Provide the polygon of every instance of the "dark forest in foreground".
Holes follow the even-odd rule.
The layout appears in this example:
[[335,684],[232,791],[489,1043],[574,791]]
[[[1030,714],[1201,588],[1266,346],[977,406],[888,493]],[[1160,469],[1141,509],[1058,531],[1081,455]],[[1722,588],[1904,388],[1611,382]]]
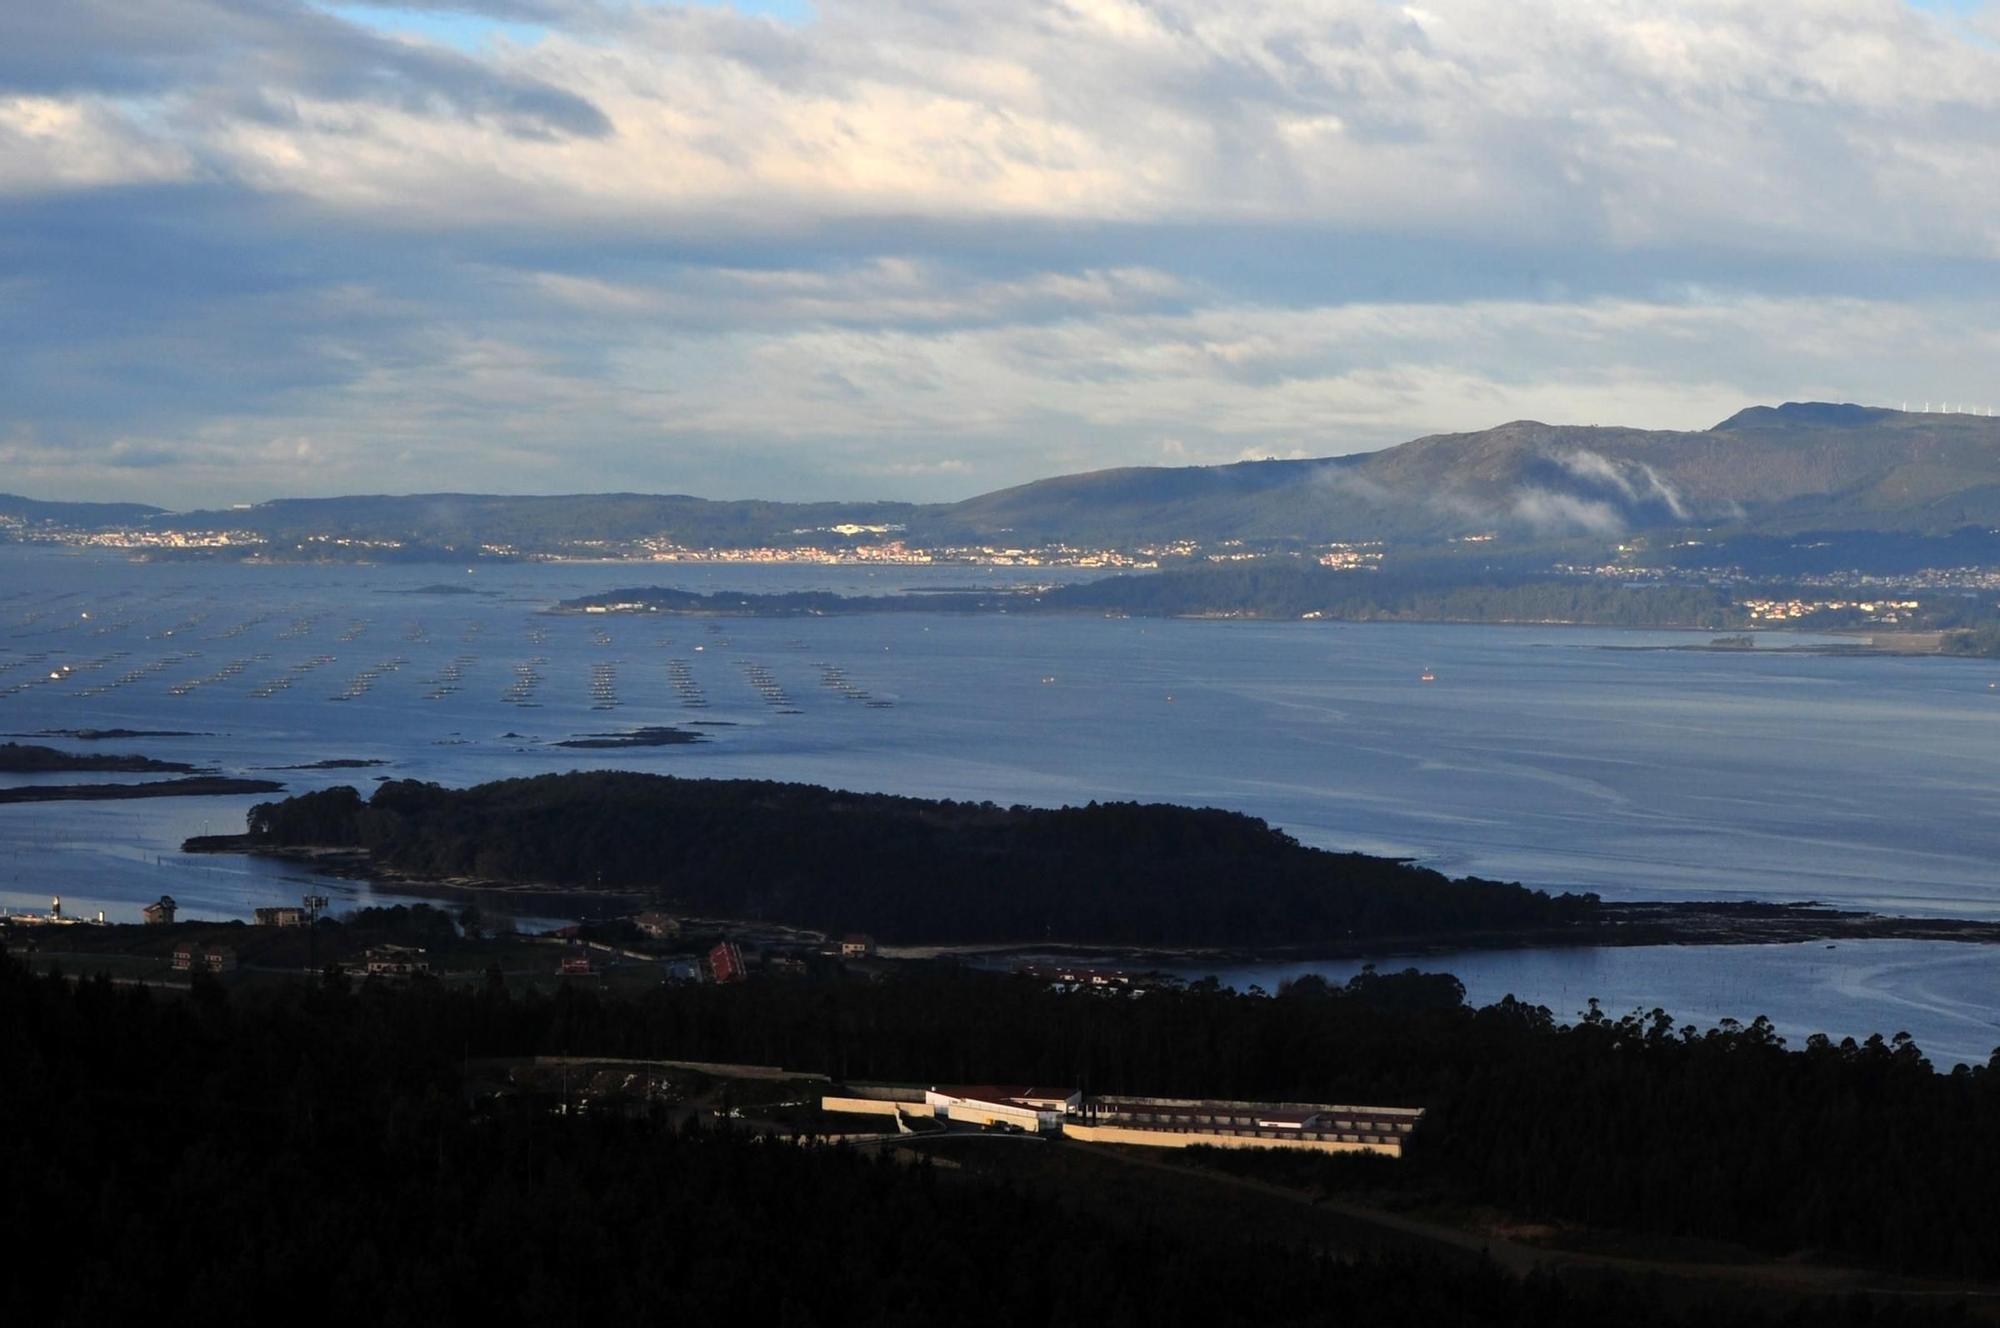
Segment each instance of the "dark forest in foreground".
[[260,847],[361,847],[381,866],[410,875],[647,891],[691,913],[872,933],[883,940],[912,943],[1055,941],[1133,945],[1308,946],[1364,937],[1560,925],[1592,914],[1595,896],[1551,896],[1516,885],[1450,878],[1394,860],[1308,848],[1256,818],[1222,810],[1107,803],[1050,810],[849,793],[807,785],[602,772],[541,776],[454,790],[415,781],[384,782],[368,800],[344,786],[257,806],[249,814],[249,842]]
[[10,1063],[0,1082],[0,1199],[19,1276],[0,1281],[0,1309],[11,1321],[56,1304],[58,1321],[268,1322],[305,1296],[324,1313],[383,1323],[681,1321],[689,1316],[759,1323],[1260,1324],[1934,1323],[1959,1321],[1948,1300],[1805,1303],[1774,1321],[1718,1292],[1700,1306],[1617,1283],[1576,1286],[1391,1256],[1352,1264],[1233,1234],[1225,1211],[1198,1235],[1006,1182],[639,1119],[473,1107],[460,1068],[472,1057],[542,1052],[745,1057],[930,1078],[976,1066],[997,1076],[1280,1096],[1414,1094],[1434,1103],[1409,1166],[1378,1171],[1598,1221],[1825,1250],[1940,1271],[1994,1271],[1981,1217],[1996,1178],[1992,1073],[1935,1076],[1905,1047],[1783,1052],[1755,1029],[1691,1039],[1605,1021],[1563,1032],[1520,1008],[1464,1009],[1449,979],[1385,977],[1265,999],[1200,988],[1136,1001],[1053,994],[1020,980],[941,973],[885,983],[828,981],[675,988],[629,1003],[570,989],[553,998],[330,980],[235,996],[203,979],[185,998],[28,973],[0,958],[0,1032]]

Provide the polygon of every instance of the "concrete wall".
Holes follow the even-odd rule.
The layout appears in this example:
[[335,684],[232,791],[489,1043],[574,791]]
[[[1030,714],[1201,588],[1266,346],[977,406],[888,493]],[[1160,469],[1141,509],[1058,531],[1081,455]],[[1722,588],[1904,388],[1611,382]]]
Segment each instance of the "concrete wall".
[[1009,1125],[1031,1132],[1038,1132],[1047,1124],[1052,1124],[1060,1118],[1053,1113],[1042,1113],[1026,1108],[1018,1108],[997,1104],[975,1105],[968,1102],[957,1102],[947,1108],[947,1116],[950,1121],[983,1126],[997,1124]]
[[927,1098],[926,1090],[919,1086],[887,1084],[850,1083],[842,1085],[848,1096],[865,1099],[902,1102],[916,1106],[924,1105]]
[[1271,1137],[1198,1132],[1156,1130],[1119,1126],[1087,1126],[1064,1122],[1064,1136],[1084,1142],[1182,1148],[1200,1145],[1222,1148],[1283,1148],[1330,1152],[1372,1152],[1399,1158],[1402,1144],[1392,1141],[1357,1143],[1311,1138],[1271,1131]]
[[822,1097],[821,1109],[828,1112],[896,1117],[911,1104],[890,1100],[827,1095]]

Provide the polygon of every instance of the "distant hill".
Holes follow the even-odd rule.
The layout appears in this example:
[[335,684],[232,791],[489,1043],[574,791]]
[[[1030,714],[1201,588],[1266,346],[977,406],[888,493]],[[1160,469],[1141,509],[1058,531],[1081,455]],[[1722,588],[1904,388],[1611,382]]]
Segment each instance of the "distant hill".
[[159,523],[170,529],[226,529],[251,531],[275,540],[294,540],[314,536],[402,540],[469,551],[490,543],[535,550],[589,541],[627,541],[665,534],[692,547],[751,546],[773,541],[794,542],[793,532],[841,523],[904,524],[917,509],[910,503],[879,502],[799,504],[753,500],[716,501],[683,495],[603,494],[524,496],[439,493],[274,500],[248,508],[179,513]]
[[95,530],[134,526],[165,514],[164,509],[142,504],[42,501],[10,494],[0,494],[0,519],[17,521],[30,526],[57,526],[72,529]]
[[918,532],[941,539],[1027,543],[1054,541],[1127,543],[1185,537],[1206,540],[1282,537],[1319,538],[1328,530],[1377,529],[1381,513],[1370,500],[1375,496],[1342,481],[1366,460],[1365,456],[1307,461],[1266,461],[1202,467],[1117,469],[1044,479],[925,512]]
[[1522,537],[1613,536],[1640,530],[1717,527],[1773,533],[1813,530],[1876,530],[1942,534],[1970,525],[2000,525],[2000,419],[1809,403],[1745,409],[1707,431],[1691,432],[1514,422],[1481,432],[1430,436],[1370,454],[1314,461],[1263,461],[1211,467],[1114,470],[1050,479],[978,497],[939,511],[935,520],[955,533],[1022,540],[1088,537],[1121,540],[1185,534],[1198,538],[1421,541],[1490,532]]
[[1705,431],[1665,431],[1517,421],[1479,432],[1428,436],[1374,453],[1313,460],[1278,460],[1200,467],[1118,469],[1050,478],[953,503],[712,501],[684,495],[609,494],[521,497],[453,493],[279,500],[247,508],[168,515],[141,505],[40,503],[0,497],[0,516],[93,527],[143,523],[166,529],[250,529],[280,543],[322,537],[401,541],[457,556],[490,544],[541,552],[658,537],[691,547],[824,544],[879,535],[838,536],[835,525],[893,527],[917,545],[1073,543],[1130,547],[1179,539],[1313,544],[1380,540],[1411,550],[1488,533],[1515,556],[1567,543],[1585,550],[1646,532],[1699,532],[1704,545],[1727,541],[1766,561],[1803,546],[1868,549],[1842,532],[1894,535],[1902,562],[1934,566],[1932,543],[1956,534],[1959,553],[1979,542],[1961,537],[2000,526],[2000,419],[1819,403],[1747,408]]

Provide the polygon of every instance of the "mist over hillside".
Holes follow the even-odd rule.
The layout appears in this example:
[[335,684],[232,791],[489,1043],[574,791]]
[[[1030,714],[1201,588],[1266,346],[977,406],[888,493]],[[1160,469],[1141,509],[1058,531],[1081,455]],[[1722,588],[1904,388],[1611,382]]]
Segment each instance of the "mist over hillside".
[[1137,538],[1174,531],[1198,538],[1425,541],[1486,532],[1517,537],[1617,536],[1645,530],[1717,527],[1771,532],[1856,529],[1935,533],[2000,521],[2000,421],[1984,416],[1928,414],[1818,403],[1749,408],[1702,432],[1513,422],[1475,433],[1428,436],[1375,453],[1321,460],[1249,462],[1226,466],[1106,471],[1046,480],[972,499],[946,509],[940,518],[969,533],[1064,539],[1084,529],[1101,538]]

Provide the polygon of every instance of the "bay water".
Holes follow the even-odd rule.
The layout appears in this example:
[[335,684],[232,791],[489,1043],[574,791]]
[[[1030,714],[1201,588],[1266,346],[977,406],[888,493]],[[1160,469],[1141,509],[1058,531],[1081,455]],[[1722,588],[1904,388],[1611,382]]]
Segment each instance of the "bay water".
[[[1622,898],[1807,900],[1904,914],[2000,918],[2000,663],[1799,653],[1812,639],[1763,633],[1755,651],[1701,651],[1705,635],[1542,626],[1375,625],[935,613],[755,619],[548,614],[556,600],[628,585],[878,594],[948,586],[1002,586],[1052,574],[1020,568],[584,564],[358,566],[132,563],[112,555],[0,547],[0,731],[31,736],[78,729],[172,730],[185,736],[93,741],[34,737],[69,750],[134,752],[283,781],[289,793],[392,776],[453,784],[584,767],[785,779],[894,793],[1041,805],[1143,798],[1251,812],[1314,845],[1408,856],[1443,870]],[[2000,950],[1946,943],[1491,952],[1423,959],[1461,975],[1477,1000],[1511,991],[1570,1018],[1589,994],[1613,1010],[1658,1005],[1698,1022],[1767,1013],[1791,1034],[1912,1031],[1936,1060],[1984,1060],[1995,1044]],[[171,892],[189,916],[229,918],[318,889],[348,903],[399,896],[250,858],[181,855],[185,836],[238,831],[255,796],[0,805],[0,907],[41,909],[59,892],[67,910],[135,921],[141,904]],[[654,725],[694,727],[704,742],[595,752],[554,743]],[[1272,987],[1288,970],[1267,965],[1223,976]],[[142,776],[0,777],[7,784],[135,779]],[[329,760],[380,762],[346,769],[287,769]]]

